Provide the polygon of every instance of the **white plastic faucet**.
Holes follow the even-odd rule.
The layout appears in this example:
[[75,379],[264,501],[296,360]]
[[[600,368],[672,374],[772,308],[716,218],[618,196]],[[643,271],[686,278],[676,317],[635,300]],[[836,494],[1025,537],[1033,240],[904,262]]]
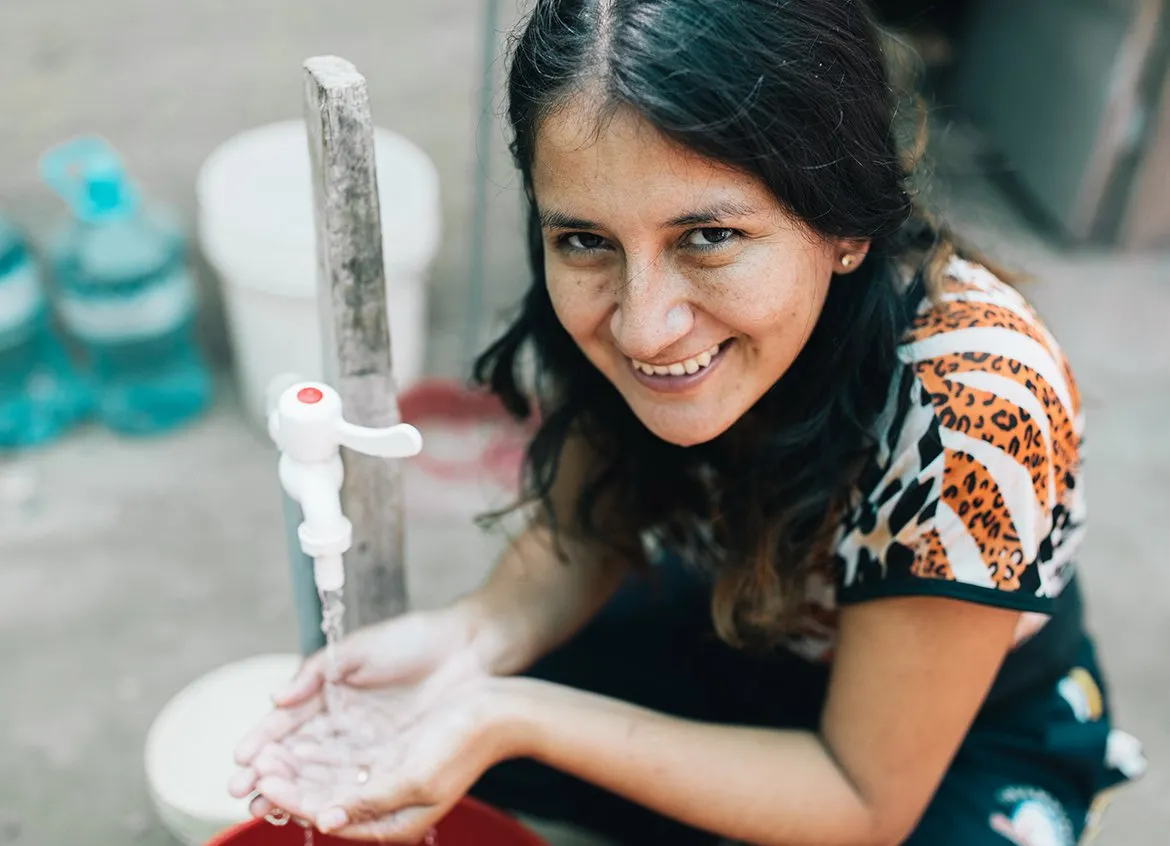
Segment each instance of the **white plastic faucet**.
[[[330,386],[316,382],[296,382],[283,389],[268,416],[268,433],[281,452],[278,471],[282,487],[302,508],[304,520],[298,528],[298,536],[302,550],[314,560],[314,574],[318,589],[322,591],[340,590],[344,585],[343,555],[352,545],[352,525],[341,511],[340,494],[344,473],[340,450],[341,445],[370,456],[401,458],[418,454],[422,445],[421,434],[410,424],[400,424],[384,428],[372,428],[355,425],[344,420],[341,397]],[[279,382],[289,385],[287,376]]]

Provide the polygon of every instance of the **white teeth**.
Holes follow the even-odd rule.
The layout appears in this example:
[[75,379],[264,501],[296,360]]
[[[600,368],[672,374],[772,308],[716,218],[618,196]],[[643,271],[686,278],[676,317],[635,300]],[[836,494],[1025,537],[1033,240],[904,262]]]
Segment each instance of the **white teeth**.
[[718,344],[692,358],[666,365],[653,365],[633,359],[631,361],[635,368],[649,375],[665,376],[669,375],[674,376],[691,375],[708,366],[719,352]]

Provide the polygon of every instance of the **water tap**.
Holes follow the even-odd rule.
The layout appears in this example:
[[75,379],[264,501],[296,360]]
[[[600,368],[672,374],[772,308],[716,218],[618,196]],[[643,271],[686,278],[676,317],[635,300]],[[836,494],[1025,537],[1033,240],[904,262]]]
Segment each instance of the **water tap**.
[[298,537],[302,550],[314,560],[314,574],[319,591],[340,590],[344,584],[343,554],[352,544],[352,525],[341,511],[340,495],[344,474],[340,446],[371,456],[401,458],[415,455],[421,450],[422,440],[419,431],[408,423],[373,429],[344,421],[341,397],[333,388],[319,382],[295,382],[290,385],[284,376],[284,385],[268,415],[268,431],[281,453],[278,470],[281,484],[290,497],[300,504],[305,519],[298,528]]

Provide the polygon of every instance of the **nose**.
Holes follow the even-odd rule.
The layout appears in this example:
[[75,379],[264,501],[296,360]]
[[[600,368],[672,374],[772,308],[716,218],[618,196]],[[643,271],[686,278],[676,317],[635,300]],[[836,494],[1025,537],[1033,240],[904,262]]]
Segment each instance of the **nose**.
[[627,356],[645,361],[652,361],[671,346],[691,332],[694,325],[694,312],[686,297],[686,283],[659,260],[653,260],[628,274],[625,282],[616,293],[617,301],[611,320],[611,331],[616,343]]

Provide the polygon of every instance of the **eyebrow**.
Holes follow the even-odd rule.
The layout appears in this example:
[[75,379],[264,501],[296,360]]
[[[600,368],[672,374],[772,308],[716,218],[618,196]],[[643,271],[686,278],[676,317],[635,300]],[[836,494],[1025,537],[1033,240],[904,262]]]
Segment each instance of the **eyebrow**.
[[[664,224],[662,228],[674,228],[715,224],[728,218],[743,217],[755,214],[756,210],[748,204],[727,199],[671,219]],[[540,210],[540,220],[542,227],[550,229],[573,230],[595,230],[604,228],[597,223],[553,209]]]
[[577,230],[590,230],[602,228],[595,223],[584,219],[574,217],[566,213],[555,210],[542,210],[539,215],[542,227],[552,229]]

